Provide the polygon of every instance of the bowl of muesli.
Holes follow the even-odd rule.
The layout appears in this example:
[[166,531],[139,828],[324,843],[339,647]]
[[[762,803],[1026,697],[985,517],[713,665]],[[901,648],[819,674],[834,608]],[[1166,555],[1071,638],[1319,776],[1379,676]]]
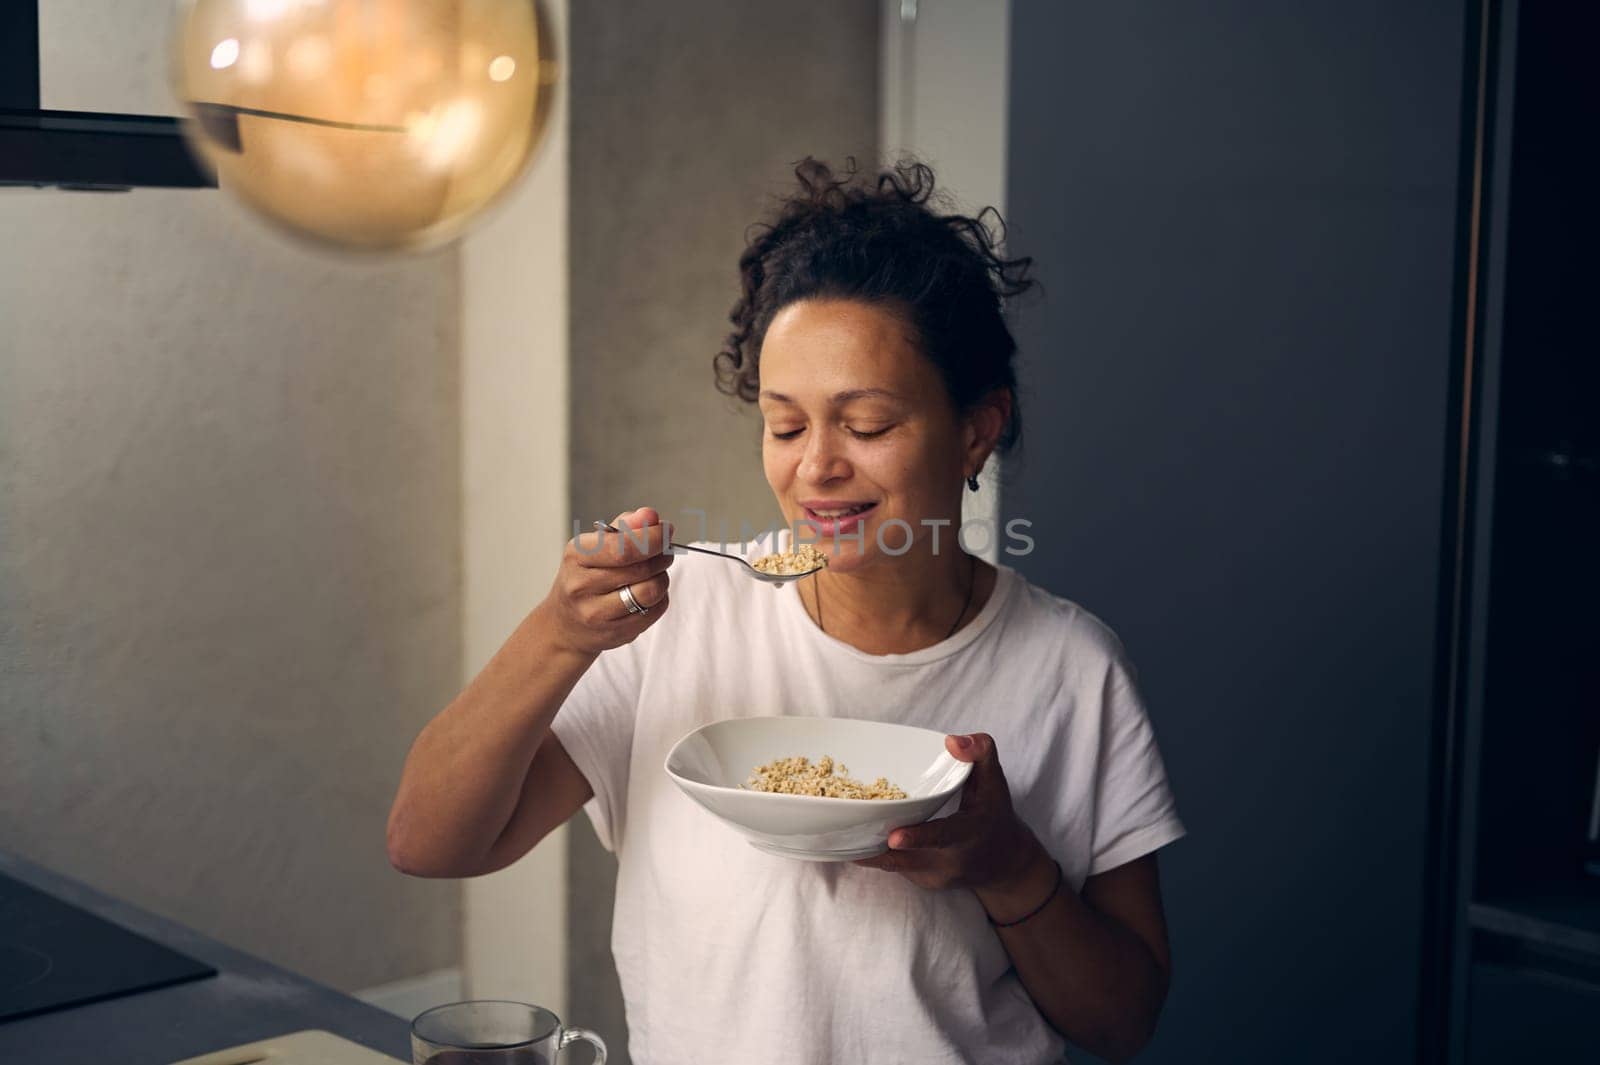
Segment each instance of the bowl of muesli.
[[683,793],[762,851],[785,857],[816,861],[846,861],[883,853],[890,830],[928,820],[956,798],[972,767],[947,753],[942,732],[890,722],[837,717],[782,716],[726,719],[701,726],[677,741],[665,760],[665,771]]

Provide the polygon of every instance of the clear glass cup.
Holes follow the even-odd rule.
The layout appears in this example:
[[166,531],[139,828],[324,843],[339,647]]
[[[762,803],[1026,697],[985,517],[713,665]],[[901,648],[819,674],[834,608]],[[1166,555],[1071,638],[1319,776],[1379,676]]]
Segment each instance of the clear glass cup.
[[414,1018],[411,1029],[413,1065],[556,1065],[558,1053],[576,1041],[590,1042],[595,1050],[594,1065],[604,1065],[607,1047],[597,1034],[577,1027],[565,1027],[554,1013],[538,1006],[504,1000],[481,1000],[445,1004],[426,1011]]

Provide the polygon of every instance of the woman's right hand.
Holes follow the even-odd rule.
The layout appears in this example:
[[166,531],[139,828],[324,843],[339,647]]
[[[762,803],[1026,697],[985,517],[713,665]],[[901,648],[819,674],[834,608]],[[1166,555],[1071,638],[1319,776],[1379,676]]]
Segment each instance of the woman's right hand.
[[[646,507],[619,515],[610,523],[618,529],[632,529],[625,533],[595,531],[583,533],[567,543],[562,562],[545,603],[561,643],[580,654],[593,655],[629,643],[661,617],[668,607],[669,568],[675,556],[665,551],[672,532],[653,508]],[[630,588],[633,598],[646,613],[631,613],[620,593],[624,587]]]

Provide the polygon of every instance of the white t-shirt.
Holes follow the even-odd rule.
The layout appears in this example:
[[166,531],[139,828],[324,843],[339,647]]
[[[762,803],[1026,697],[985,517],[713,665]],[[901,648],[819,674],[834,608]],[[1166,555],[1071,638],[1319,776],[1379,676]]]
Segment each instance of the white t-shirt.
[[858,1062],[1047,1065],[1061,1061],[1065,1046],[1034,1006],[972,891],[921,889],[897,874],[846,863],[810,863],[764,854],[679,792],[662,769],[666,753],[682,735],[714,719],[778,715],[841,716],[896,721],[951,733],[990,732],[1019,814],[1059,862],[1071,888],[1183,836],[1154,738],[1120,642],[1102,622],[1075,604],[1039,589],[1005,566],[980,614],[948,640],[909,654],[869,655],[817,629],[790,583],[775,590],[717,559],[682,554],[672,566],[670,611],[635,642],[601,655],[566,700],[551,727],[595,791],[585,809],[619,865],[612,944],[626,1006],[635,1065],[809,1065]]

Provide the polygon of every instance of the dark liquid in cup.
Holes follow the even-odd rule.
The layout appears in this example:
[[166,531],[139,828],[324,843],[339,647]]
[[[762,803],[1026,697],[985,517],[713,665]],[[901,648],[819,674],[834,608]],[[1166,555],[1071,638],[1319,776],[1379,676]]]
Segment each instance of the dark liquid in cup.
[[551,1059],[538,1049],[530,1047],[466,1050],[445,1050],[436,1052],[426,1058],[426,1065],[552,1065]]

